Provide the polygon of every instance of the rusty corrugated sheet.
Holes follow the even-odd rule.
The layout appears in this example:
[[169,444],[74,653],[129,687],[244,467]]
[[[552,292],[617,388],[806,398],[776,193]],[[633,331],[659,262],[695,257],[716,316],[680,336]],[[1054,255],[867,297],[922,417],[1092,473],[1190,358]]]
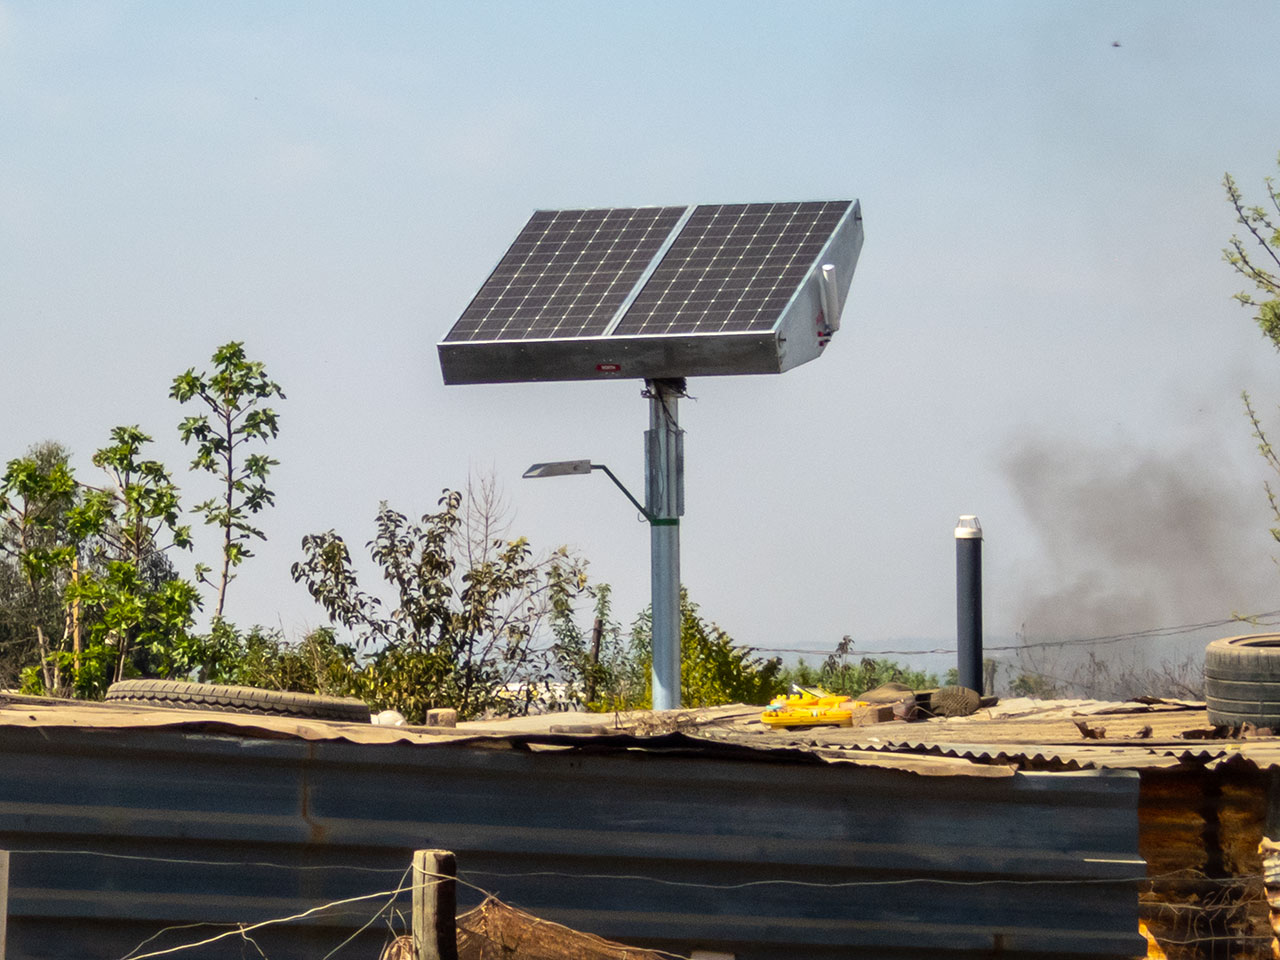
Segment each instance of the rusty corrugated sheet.
[[[1138,780],[1132,773],[925,777],[788,753],[748,752],[682,738],[586,740],[583,747],[569,739],[356,743],[247,730],[217,720],[203,729],[0,725],[0,847],[11,849],[10,960],[121,957],[149,937],[149,951],[235,928],[162,929],[187,924],[244,924],[289,915],[327,902],[395,888],[417,846],[454,849],[462,879],[539,916],[620,941],[688,953],[698,947],[732,952],[740,958],[931,957],[1128,957],[1143,950],[1137,931]],[[251,935],[271,960],[322,956],[374,915],[376,899]],[[338,956],[373,956],[381,939],[377,927]],[[224,942],[186,957],[227,956]],[[236,936],[232,954],[259,955]],[[478,903],[481,893],[464,885],[460,900]]]
[[1151,878],[1141,897],[1141,914],[1153,937],[1171,960],[1265,960],[1272,958],[1269,913],[1262,882],[1259,846],[1266,807],[1267,774],[1242,766],[1209,770],[1191,767],[1143,773],[1140,807],[1141,847]]

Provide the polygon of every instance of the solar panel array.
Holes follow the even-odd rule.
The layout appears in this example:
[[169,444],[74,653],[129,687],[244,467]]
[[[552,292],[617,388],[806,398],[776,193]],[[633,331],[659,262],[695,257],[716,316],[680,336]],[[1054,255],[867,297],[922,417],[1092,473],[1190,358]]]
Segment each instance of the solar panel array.
[[567,340],[596,337],[733,333],[767,331],[773,327],[853,201],[714,205],[583,210],[537,211],[446,337],[445,343],[525,340]]

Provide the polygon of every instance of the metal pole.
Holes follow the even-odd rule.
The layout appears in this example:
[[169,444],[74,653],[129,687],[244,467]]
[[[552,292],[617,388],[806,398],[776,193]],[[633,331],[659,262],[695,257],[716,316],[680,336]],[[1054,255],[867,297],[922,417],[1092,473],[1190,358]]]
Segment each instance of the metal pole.
[[983,694],[983,638],[981,563],[983,534],[977,516],[962,515],[955,529],[956,551],[958,684]]
[[652,654],[652,705],[655,710],[679,709],[680,705],[680,592],[679,517],[683,511],[683,465],[681,434],[678,423],[678,397],[685,392],[685,382],[681,380],[648,380],[646,393],[650,400],[650,428],[646,433],[646,508],[651,528]]

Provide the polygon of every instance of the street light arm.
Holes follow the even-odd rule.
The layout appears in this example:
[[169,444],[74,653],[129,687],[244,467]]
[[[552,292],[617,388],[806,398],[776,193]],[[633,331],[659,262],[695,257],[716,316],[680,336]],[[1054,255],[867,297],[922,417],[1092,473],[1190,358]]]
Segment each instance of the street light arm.
[[644,517],[648,522],[653,523],[654,517],[640,503],[606,465],[591,463],[591,470],[600,470],[604,472]]

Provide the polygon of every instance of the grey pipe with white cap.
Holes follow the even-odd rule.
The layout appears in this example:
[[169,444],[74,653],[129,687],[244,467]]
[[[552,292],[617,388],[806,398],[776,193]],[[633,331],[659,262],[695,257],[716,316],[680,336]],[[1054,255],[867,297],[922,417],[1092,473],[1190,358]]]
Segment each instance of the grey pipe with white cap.
[[982,604],[982,529],[977,517],[973,515],[961,515],[954,532],[956,540],[957,644],[958,685],[982,693],[983,629]]

